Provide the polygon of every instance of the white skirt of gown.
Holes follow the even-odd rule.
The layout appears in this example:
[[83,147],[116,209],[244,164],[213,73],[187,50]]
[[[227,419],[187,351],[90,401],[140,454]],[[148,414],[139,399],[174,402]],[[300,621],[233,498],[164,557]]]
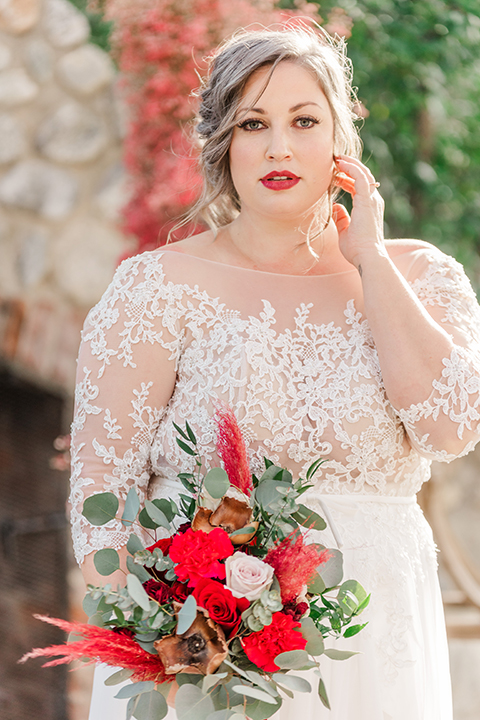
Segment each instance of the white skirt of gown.
[[[366,495],[319,495],[304,500],[310,507],[329,519],[329,527],[321,533],[310,532],[311,539],[330,547],[340,545],[344,556],[344,579],[355,578],[371,593],[371,602],[358,621],[370,623],[358,635],[348,639],[326,641],[326,646],[358,651],[356,655],[344,661],[334,661],[321,656],[321,668],[331,705],[331,711],[324,708],[317,695],[314,677],[310,678],[315,689],[312,694],[297,693],[293,701],[287,698],[273,720],[433,720],[452,720],[451,689],[444,615],[437,574],[436,553],[431,531],[414,497],[390,497]],[[102,681],[116,670],[100,665],[96,670],[89,720],[125,720],[127,701],[115,699],[119,686],[107,687]],[[175,711],[170,709],[166,720],[176,720]]]

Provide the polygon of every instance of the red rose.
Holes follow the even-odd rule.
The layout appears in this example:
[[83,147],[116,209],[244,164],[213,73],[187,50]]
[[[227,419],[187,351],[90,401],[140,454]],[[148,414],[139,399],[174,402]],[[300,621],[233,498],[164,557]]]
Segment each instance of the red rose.
[[164,556],[168,554],[168,551],[172,543],[172,537],[164,538],[159,540],[154,544],[146,548],[148,551],[152,552],[156,548],[160,548]]
[[198,582],[192,594],[196,597],[197,604],[207,610],[211,619],[219,625],[225,633],[226,637],[233,636],[237,631],[241,621],[241,613],[246,610],[250,603],[246,598],[236,598],[232,595],[231,591],[218,581],[206,578],[202,578]]
[[183,603],[191,592],[188,588],[188,585],[180,582],[179,581],[175,581],[172,586],[171,589],[172,594],[175,600]]
[[155,600],[161,605],[167,603],[171,600],[172,595],[171,591],[169,587],[163,583],[153,579],[143,582],[143,586],[148,595]]
[[181,582],[188,582],[189,586],[194,587],[202,577],[225,579],[225,566],[219,561],[233,554],[234,548],[226,532],[222,528],[217,528],[209,533],[200,530],[196,531],[189,529],[183,534],[178,534],[173,537],[169,552],[170,558],[177,564],[174,571]]
[[281,653],[297,649],[304,649],[308,641],[295,629],[301,627],[300,623],[294,621],[292,617],[281,612],[274,612],[272,618],[272,623],[264,627],[262,631],[252,633],[242,640],[242,645],[249,659],[260,668],[268,672],[280,670],[274,662],[275,657]]

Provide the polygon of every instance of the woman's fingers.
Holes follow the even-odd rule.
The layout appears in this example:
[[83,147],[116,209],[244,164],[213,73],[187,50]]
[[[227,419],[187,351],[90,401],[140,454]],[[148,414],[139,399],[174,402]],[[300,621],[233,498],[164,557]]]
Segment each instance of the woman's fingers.
[[334,183],[336,186],[349,193],[353,197],[355,194],[355,182],[353,179],[342,173],[335,176]]
[[335,224],[339,233],[339,234],[347,230],[350,224],[350,217],[348,212],[344,206],[338,203],[334,203],[332,210],[332,217]]
[[[354,181],[355,193],[351,193],[353,198],[358,193],[365,198],[370,198],[378,186],[373,175],[368,168],[359,161],[353,158],[348,158],[344,156],[338,156],[336,159],[337,166],[343,175],[348,177]],[[347,183],[338,184],[345,190],[350,191]]]

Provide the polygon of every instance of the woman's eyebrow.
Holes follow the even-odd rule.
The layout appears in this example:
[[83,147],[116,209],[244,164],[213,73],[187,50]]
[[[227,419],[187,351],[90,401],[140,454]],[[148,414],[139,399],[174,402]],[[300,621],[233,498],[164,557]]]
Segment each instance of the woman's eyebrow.
[[[310,105],[314,105],[322,109],[316,102],[310,101],[306,101],[308,102],[303,102],[299,103],[292,107],[289,111],[291,113],[295,112],[301,108]],[[267,114],[265,110],[259,107],[252,108],[240,108],[237,113],[241,113],[254,112],[263,115]]]

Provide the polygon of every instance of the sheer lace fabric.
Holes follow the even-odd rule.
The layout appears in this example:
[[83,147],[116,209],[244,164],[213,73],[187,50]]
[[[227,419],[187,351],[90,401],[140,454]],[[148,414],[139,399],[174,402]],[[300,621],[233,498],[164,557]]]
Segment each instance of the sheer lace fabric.
[[[393,259],[427,311],[452,339],[452,352],[409,408],[394,408],[387,398],[372,334],[363,311],[361,282],[356,270],[327,276],[285,276],[232,267],[168,251],[155,251],[127,260],[120,266],[110,287],[86,320],[79,357],[72,453],[72,517],[75,552],[79,562],[95,549],[124,546],[129,530],[115,521],[98,529],[90,526],[80,513],[85,496],[108,489],[123,500],[133,484],[143,497],[177,496],[176,473],[190,469],[192,460],[178,448],[173,422],[192,425],[207,468],[220,464],[215,451],[214,402],[221,398],[234,408],[249,450],[252,469],[261,472],[264,456],[300,475],[319,455],[327,459],[315,476],[315,486],[304,498],[319,513],[327,507],[344,547],[347,571],[373,593],[369,627],[356,638],[363,655],[348,661],[351,669],[327,667],[336,708],[329,720],[397,720],[452,720],[448,689],[448,662],[432,537],[413,496],[428,478],[431,459],[449,460],[471,449],[479,436],[480,403],[480,310],[462,267],[433,247],[415,248]],[[304,711],[316,719],[325,716],[317,701],[306,697],[280,714],[281,720],[289,720]],[[343,690],[346,673],[353,689],[348,700]],[[395,702],[404,696],[403,714],[395,714]],[[336,544],[329,532],[320,538],[326,545]]]
[[[284,276],[231,267],[175,253],[155,251],[127,260],[120,266],[108,291],[87,317],[79,359],[73,434],[72,515],[77,561],[95,549],[125,545],[129,530],[114,522],[102,528],[91,528],[81,514],[82,501],[90,493],[110,490],[123,499],[133,483],[142,496],[166,494],[178,471],[189,469],[191,460],[176,446],[173,420],[182,426],[187,419],[195,431],[206,466],[219,465],[215,450],[212,401],[221,398],[233,406],[248,445],[253,469],[261,470],[264,455],[300,474],[320,455],[328,459],[316,476],[316,488],[309,493],[378,493],[391,496],[413,496],[428,476],[429,459],[448,460],[471,449],[478,433],[480,386],[480,313],[472,290],[459,264],[433,248],[404,253],[394,260],[429,313],[451,336],[455,345],[450,357],[444,359],[442,372],[409,408],[395,410],[386,397],[375,347],[363,310],[360,281],[356,271],[324,276]],[[455,454],[445,452],[446,440],[459,444]]]

